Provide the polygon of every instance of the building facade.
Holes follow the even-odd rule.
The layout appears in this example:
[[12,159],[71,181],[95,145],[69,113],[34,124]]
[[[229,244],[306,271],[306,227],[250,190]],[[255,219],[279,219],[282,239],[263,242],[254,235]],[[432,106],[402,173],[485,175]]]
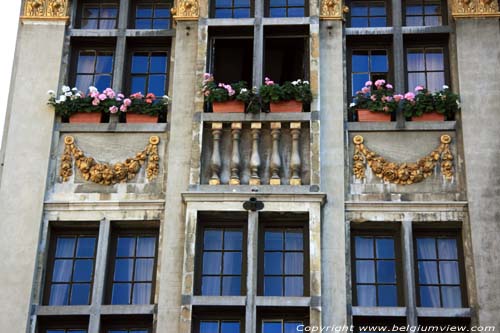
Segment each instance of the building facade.
[[[2,257],[0,322],[5,332],[73,332],[286,333],[311,330],[337,331],[345,325],[356,331],[378,331],[382,328],[362,329],[364,325],[412,326],[425,325],[500,326],[500,167],[500,139],[498,135],[500,79],[500,12],[497,0],[382,0],[378,1],[342,0],[179,0],[175,3],[161,0],[25,0],[20,11],[20,23],[1,155],[0,184],[0,246]],[[126,115],[104,114],[100,123],[68,123],[47,104],[47,90],[60,90],[65,84],[86,92],[89,85],[130,94],[135,92],[167,94],[173,99],[166,114],[153,123],[126,123]],[[361,122],[348,110],[353,96],[368,81],[390,81],[398,94],[413,90],[414,85],[423,85],[433,91],[447,85],[461,96],[461,111],[441,122],[411,121],[399,109],[388,122]],[[314,100],[299,113],[214,113],[199,89],[207,71],[220,82],[246,81],[259,87],[266,77],[278,81],[309,80]],[[411,172],[422,169],[425,179]]]

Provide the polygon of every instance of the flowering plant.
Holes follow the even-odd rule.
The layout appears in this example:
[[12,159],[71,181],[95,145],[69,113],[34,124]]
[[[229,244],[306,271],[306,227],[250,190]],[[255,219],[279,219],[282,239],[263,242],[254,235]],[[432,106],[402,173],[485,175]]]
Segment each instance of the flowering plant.
[[203,82],[202,87],[202,92],[206,101],[210,103],[217,102],[224,102],[228,101],[237,100],[242,102],[247,103],[252,99],[253,91],[248,89],[246,81],[242,81],[235,83],[228,84],[222,83],[216,83],[213,76],[209,73],[205,73]]
[[291,82],[289,81],[284,82],[282,85],[277,84],[266,76],[264,85],[260,86],[259,93],[263,103],[267,103],[284,101],[294,100],[306,104],[312,102],[312,93],[310,87],[309,81],[303,81],[300,79]]
[[123,113],[131,111],[135,113],[148,115],[153,116],[157,116],[161,113],[165,113],[169,104],[171,100],[169,96],[165,95],[161,98],[157,98],[153,93],[149,93],[144,96],[141,92],[137,92],[124,99],[119,109]]
[[422,86],[415,87],[415,93],[409,92],[405,94],[402,104],[403,113],[405,117],[420,116],[425,113],[437,112],[446,116],[451,116],[459,110],[459,96],[451,91],[448,86],[444,85],[442,90],[432,93]]
[[367,109],[373,112],[377,112],[392,113],[397,109],[399,101],[404,97],[398,94],[394,94],[393,86],[384,80],[378,80],[373,83],[371,81],[367,81],[362,89],[356,93],[353,101],[350,106],[350,110],[353,111],[359,109]]

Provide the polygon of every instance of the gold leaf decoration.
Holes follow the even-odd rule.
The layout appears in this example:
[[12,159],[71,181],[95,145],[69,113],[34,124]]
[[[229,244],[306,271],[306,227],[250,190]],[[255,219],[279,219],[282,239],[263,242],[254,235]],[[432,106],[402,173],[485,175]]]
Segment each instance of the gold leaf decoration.
[[68,0],[26,0],[24,5],[24,9],[22,19],[59,19],[68,20]]
[[151,181],[158,175],[159,169],[159,165],[158,144],[160,140],[158,136],[150,136],[149,143],[143,151],[137,153],[135,157],[128,158],[123,162],[116,163],[111,165],[106,163],[99,163],[92,157],[87,157],[75,144],[73,136],[66,136],[64,140],[65,144],[65,148],[61,159],[60,174],[63,182],[67,182],[73,174],[73,159],[74,157],[76,167],[80,170],[84,179],[98,184],[107,185],[111,185],[128,181],[134,179],[141,168],[147,161],[146,174],[147,179]]
[[177,6],[171,9],[171,11],[175,20],[198,20],[199,16],[199,7],[198,0],[177,0]]
[[353,157],[353,174],[358,179],[365,179],[366,163],[370,167],[375,176],[386,182],[404,185],[408,185],[421,182],[426,178],[431,176],[437,163],[440,162],[441,172],[446,180],[451,180],[454,174],[453,169],[453,160],[454,158],[449,146],[451,142],[451,137],[445,134],[440,137],[440,145],[429,154],[416,162],[410,163],[400,163],[390,162],[369,149],[364,144],[364,138],[360,135],[354,136],[353,140],[355,147]]
[[453,17],[458,18],[490,17],[500,17],[500,14],[498,0],[453,0],[452,5],[452,13]]

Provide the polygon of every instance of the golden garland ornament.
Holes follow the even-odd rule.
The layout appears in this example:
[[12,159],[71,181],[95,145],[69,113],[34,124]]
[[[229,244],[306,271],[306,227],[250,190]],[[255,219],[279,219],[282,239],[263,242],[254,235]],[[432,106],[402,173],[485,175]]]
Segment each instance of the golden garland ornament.
[[23,19],[36,19],[69,20],[68,11],[69,5],[68,0],[26,0],[24,3],[23,13],[21,17]]
[[446,180],[451,180],[454,174],[453,169],[453,160],[454,158],[449,146],[452,140],[450,135],[445,134],[440,136],[440,145],[426,156],[413,163],[400,163],[390,162],[367,148],[364,144],[364,138],[360,135],[353,136],[353,141],[355,145],[353,157],[353,174],[358,179],[365,179],[366,163],[375,175],[386,182],[397,184],[408,185],[421,182],[426,178],[431,176],[436,165],[440,160],[441,172]]
[[159,164],[158,145],[160,141],[159,136],[151,136],[148,144],[143,151],[137,153],[135,157],[128,158],[123,162],[119,162],[112,165],[105,163],[99,163],[92,157],[88,157],[76,146],[74,137],[70,136],[64,137],[65,148],[61,159],[60,174],[63,182],[68,181],[73,174],[73,159],[74,157],[76,167],[80,170],[84,179],[98,184],[107,185],[112,185],[134,179],[147,160],[146,177],[150,181],[158,175],[159,171]]
[[492,18],[500,17],[499,5],[497,0],[452,0],[452,16],[455,18],[494,17]]

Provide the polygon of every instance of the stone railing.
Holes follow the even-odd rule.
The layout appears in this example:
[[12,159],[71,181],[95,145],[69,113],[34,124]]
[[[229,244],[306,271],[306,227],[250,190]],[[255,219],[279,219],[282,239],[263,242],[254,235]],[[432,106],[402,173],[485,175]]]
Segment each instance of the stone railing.
[[211,122],[205,123],[202,146],[201,184],[222,185],[307,185],[311,182],[309,178],[310,162],[310,134],[308,122],[280,121],[267,121],[265,122]]

